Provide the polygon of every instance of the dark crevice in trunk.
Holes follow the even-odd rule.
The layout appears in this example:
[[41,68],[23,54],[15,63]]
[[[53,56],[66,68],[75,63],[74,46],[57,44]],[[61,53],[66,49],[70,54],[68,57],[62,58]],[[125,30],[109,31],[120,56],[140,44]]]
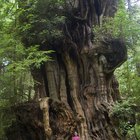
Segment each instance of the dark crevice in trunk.
[[49,96],[49,92],[48,85],[47,76],[45,70],[45,65],[43,64],[42,68],[42,72],[44,80],[45,86],[46,94],[47,98]]

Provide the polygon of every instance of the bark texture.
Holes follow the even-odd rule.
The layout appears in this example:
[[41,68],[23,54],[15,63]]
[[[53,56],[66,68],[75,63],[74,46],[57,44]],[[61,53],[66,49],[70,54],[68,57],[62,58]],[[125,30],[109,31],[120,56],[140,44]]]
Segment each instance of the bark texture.
[[[118,86],[118,83],[113,73],[115,69],[125,61],[127,56],[124,41],[121,39],[107,39],[106,42],[102,42],[94,43],[94,33],[92,33],[93,25],[102,25],[102,18],[105,16],[114,16],[117,6],[118,0],[78,0],[72,1],[68,1],[66,1],[67,11],[65,11],[66,15],[66,20],[63,29],[64,36],[60,39],[49,43],[52,45],[46,45],[40,42],[40,46],[42,46],[46,49],[52,49],[56,51],[52,55],[53,61],[44,63],[40,69],[32,68],[31,70],[35,83],[35,91],[36,95],[35,98],[36,102],[22,104],[15,108],[15,112],[17,117],[17,122],[11,126],[7,132],[8,140],[18,140],[65,140],[70,140],[74,132],[77,131],[80,136],[81,140],[116,140],[121,139],[109,115],[109,112],[114,102],[120,98]],[[32,43],[28,37],[24,37],[22,41],[28,48]],[[73,3],[73,6],[68,3]],[[45,3],[46,1],[40,0]]]

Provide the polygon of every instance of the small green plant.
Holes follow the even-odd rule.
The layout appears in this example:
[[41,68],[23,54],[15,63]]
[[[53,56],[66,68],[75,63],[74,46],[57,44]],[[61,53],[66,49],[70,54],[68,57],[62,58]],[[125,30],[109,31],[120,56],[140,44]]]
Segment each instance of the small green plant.
[[116,102],[116,103],[113,108],[111,112],[110,113],[111,118],[116,121],[117,119],[118,124],[117,124],[119,129],[122,136],[122,137],[126,137],[127,134],[131,132],[132,135],[132,131],[134,135],[134,133],[136,121],[136,116],[137,112],[136,111],[137,105],[135,103],[135,98],[131,98],[123,100],[120,102]]
[[116,102],[115,106],[113,108],[112,112],[109,114],[115,116],[119,118],[123,118],[124,116],[128,116],[128,114],[132,114],[133,112],[133,108],[132,107],[136,105],[132,102],[135,102],[133,100],[135,99],[125,99],[127,100],[123,100],[122,102]]

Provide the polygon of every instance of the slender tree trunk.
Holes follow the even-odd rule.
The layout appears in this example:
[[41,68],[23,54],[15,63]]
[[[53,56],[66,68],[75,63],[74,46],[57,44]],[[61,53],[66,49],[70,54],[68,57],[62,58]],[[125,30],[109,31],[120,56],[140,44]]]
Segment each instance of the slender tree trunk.
[[[15,113],[17,117],[17,122],[10,127],[7,132],[9,140],[12,136],[14,140],[47,140],[45,139],[54,140],[70,140],[75,130],[80,136],[81,140],[116,140],[121,139],[113,122],[109,115],[109,111],[111,110],[112,106],[116,100],[120,99],[118,83],[114,75],[114,70],[126,60],[126,49],[122,39],[108,39],[106,42],[94,43],[94,36],[92,32],[93,25],[102,24],[102,18],[105,16],[113,17],[117,6],[117,0],[76,0],[73,8],[68,3],[68,8],[66,12],[70,16],[66,16],[66,21],[64,27],[64,36],[61,41],[58,41],[57,46],[57,50],[54,43],[50,48],[55,50],[55,54],[52,56],[53,62],[47,62],[39,69],[32,68],[31,72],[35,81],[35,93],[36,91],[35,101],[17,106],[15,108]],[[22,41],[25,45],[30,44],[27,37],[26,42]],[[77,9],[77,13],[73,11]]]

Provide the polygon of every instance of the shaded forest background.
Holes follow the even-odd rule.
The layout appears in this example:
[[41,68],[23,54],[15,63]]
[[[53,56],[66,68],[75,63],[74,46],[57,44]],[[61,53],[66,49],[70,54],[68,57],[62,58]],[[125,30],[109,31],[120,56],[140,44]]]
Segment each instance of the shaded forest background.
[[[35,16],[37,15],[32,14],[34,9],[30,8],[31,5],[25,5],[28,7],[24,7],[24,2],[10,1],[1,0],[0,3],[1,10],[0,13],[0,57],[0,119],[0,139],[5,140],[6,138],[6,133],[7,128],[11,126],[16,119],[15,115],[13,111],[13,107],[19,104],[37,99],[45,95],[38,95],[36,92],[35,87],[38,83],[34,82],[33,75],[30,70],[34,67],[39,69],[45,61],[53,62],[52,57],[55,52],[51,50],[38,50],[40,49],[37,41],[47,43],[52,41],[57,47],[57,43],[53,40],[61,40],[63,37],[61,26],[65,21],[65,16],[60,15],[54,16],[56,14],[51,11],[57,10],[61,12],[63,1],[59,0],[48,0],[48,4],[51,7],[48,11],[47,17],[42,18],[40,23],[46,23],[46,27],[43,27],[43,31],[35,39],[35,34],[30,35],[29,33],[30,29],[35,30],[35,29],[31,27],[32,23],[35,24],[40,20]],[[139,6],[133,1],[119,1],[119,6],[114,18],[110,17],[103,18],[103,22],[98,25],[99,19],[96,24],[92,29],[94,33],[94,41],[97,42],[104,41],[104,38],[101,40],[104,35],[110,38],[117,38],[121,36],[125,41],[128,51],[128,58],[126,62],[119,68],[115,72],[116,77],[119,81],[119,88],[121,95],[121,100],[116,101],[109,113],[110,117],[117,117],[117,124],[116,124],[121,135],[128,139],[140,139],[140,119],[139,121],[140,113],[139,107],[140,101],[139,95],[140,89],[140,47],[139,49],[140,41],[140,10]],[[28,20],[23,16],[28,17],[29,24],[24,24],[25,20]],[[29,41],[25,41],[27,35],[28,37]],[[45,7],[39,7],[43,9]],[[21,36],[21,30],[23,34]],[[57,101],[57,97],[52,97],[56,98]]]

